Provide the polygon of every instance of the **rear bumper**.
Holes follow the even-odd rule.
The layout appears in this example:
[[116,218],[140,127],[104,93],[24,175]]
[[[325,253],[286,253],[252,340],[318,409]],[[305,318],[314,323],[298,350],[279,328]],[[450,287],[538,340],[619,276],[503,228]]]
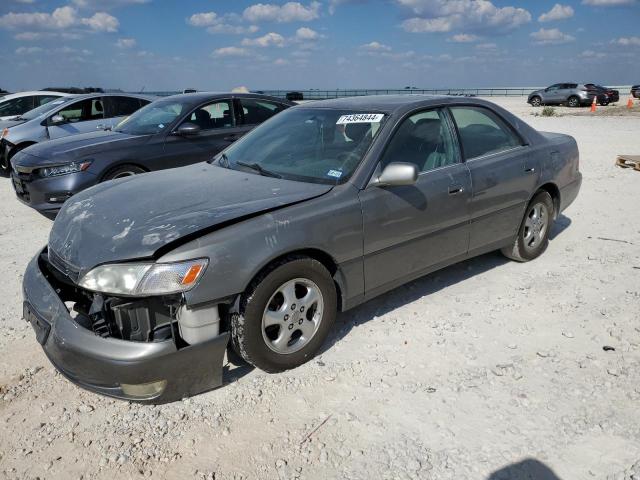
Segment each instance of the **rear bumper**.
[[[170,402],[222,386],[222,365],[230,333],[224,333],[206,342],[178,349],[173,340],[157,342],[136,342],[98,336],[75,322],[71,317],[68,310],[41,269],[38,254],[28,265],[23,282],[24,304],[24,316],[32,325],[46,355],[59,372],[75,384],[90,391],[121,399],[154,404]],[[132,386],[144,386],[148,384],[160,385],[164,387],[152,393],[132,394]]]
[[572,182],[560,189],[560,212],[564,211],[567,208],[572,204],[577,197],[582,183],[582,174],[578,172],[576,179]]

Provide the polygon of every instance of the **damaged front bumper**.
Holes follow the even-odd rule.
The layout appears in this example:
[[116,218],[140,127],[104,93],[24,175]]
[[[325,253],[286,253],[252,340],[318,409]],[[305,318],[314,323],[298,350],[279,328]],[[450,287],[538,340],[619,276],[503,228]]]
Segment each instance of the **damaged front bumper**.
[[58,293],[59,289],[52,285],[52,278],[43,267],[40,253],[28,265],[23,282],[24,304],[24,317],[34,328],[38,340],[52,364],[70,381],[90,391],[117,398],[147,403],[166,403],[222,386],[223,359],[229,338],[228,331],[202,343],[178,347],[174,338],[153,342],[134,341],[103,337],[76,322]]

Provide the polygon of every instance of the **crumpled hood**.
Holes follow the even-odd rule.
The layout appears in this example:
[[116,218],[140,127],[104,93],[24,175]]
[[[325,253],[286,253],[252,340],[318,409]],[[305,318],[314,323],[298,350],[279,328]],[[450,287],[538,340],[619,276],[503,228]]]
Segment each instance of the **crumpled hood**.
[[16,165],[28,167],[62,163],[70,161],[90,159],[93,154],[104,152],[107,147],[111,151],[130,148],[147,143],[150,137],[149,135],[141,136],[134,136],[122,133],[110,131],[98,131],[64,137],[36,144],[30,147],[28,151],[30,155],[20,158]]
[[223,168],[205,162],[191,166],[150,173],[103,183],[79,193],[64,204],[54,223],[50,234],[49,247],[81,276],[98,264],[152,257],[158,249],[182,237],[243,217],[316,197],[330,191],[333,186],[291,181]]

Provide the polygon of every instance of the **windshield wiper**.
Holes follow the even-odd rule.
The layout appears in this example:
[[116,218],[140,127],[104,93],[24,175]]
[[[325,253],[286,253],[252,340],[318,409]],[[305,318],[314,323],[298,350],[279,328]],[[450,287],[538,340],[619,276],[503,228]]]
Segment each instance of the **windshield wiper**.
[[229,161],[227,155],[224,153],[220,153],[220,154],[213,157],[209,160],[207,162],[211,164],[212,164],[217,161],[219,165],[225,168],[229,168]]
[[263,168],[262,166],[257,163],[247,163],[240,161],[236,161],[235,163],[242,166],[246,167],[258,172],[262,175],[277,178],[282,178],[282,175],[268,170]]

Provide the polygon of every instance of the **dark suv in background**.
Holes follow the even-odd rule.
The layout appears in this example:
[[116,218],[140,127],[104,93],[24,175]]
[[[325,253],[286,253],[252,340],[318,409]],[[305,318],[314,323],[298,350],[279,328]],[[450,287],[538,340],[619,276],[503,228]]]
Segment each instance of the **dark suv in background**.
[[615,103],[619,101],[619,91],[614,89],[595,84],[585,84],[585,87],[590,90],[594,90],[598,92],[599,95],[604,94],[607,99],[598,102],[602,105],[605,106],[611,103]]
[[636,85],[632,86],[631,91],[631,95],[635,98],[640,99],[640,84],[638,85]]

